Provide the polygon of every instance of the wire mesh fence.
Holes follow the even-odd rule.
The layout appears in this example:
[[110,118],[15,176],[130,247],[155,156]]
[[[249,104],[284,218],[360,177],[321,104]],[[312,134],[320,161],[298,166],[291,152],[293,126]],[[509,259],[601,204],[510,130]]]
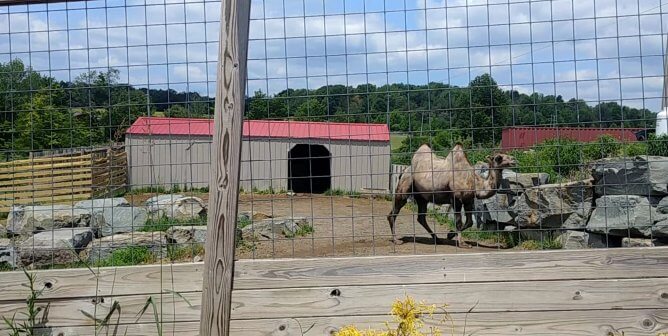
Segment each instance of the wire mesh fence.
[[[239,258],[317,257],[551,249],[598,248],[663,245],[668,241],[668,159],[668,144],[655,131],[657,115],[664,105],[665,4],[657,0],[452,1],[414,0],[253,0],[248,44],[247,93],[242,152],[237,254]],[[0,258],[2,268],[108,266],[197,261],[203,256],[209,186],[220,7],[219,1],[100,0],[0,6],[0,212],[4,213]]]

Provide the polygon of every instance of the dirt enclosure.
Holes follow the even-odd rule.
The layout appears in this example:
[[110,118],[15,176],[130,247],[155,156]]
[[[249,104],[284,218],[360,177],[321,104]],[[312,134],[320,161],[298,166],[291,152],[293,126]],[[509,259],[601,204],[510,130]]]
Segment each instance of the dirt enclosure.
[[[386,217],[392,206],[391,202],[382,198],[313,195],[241,195],[239,206],[241,212],[246,211],[263,213],[275,217],[306,217],[314,228],[313,233],[292,239],[283,238],[258,242],[251,246],[242,246],[238,251],[238,258],[308,257],[362,256],[377,255],[444,253],[454,253],[496,250],[491,248],[475,247],[471,249],[457,248],[443,238],[437,245],[416,221],[416,215],[408,207],[404,208],[397,219],[397,235],[407,243],[400,245],[393,245],[390,240],[390,230]],[[447,227],[439,224],[432,218],[428,218],[431,227],[442,238],[446,237]]]

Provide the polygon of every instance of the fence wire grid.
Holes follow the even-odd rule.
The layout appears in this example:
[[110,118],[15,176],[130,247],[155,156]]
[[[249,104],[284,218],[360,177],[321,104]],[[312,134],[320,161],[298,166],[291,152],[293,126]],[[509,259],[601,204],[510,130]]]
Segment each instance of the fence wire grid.
[[[655,0],[468,0],[253,0],[248,44],[246,108],[244,118],[237,245],[237,258],[317,257],[658,246],[668,241],[668,141],[656,131],[657,114],[665,106],[664,79],[668,3]],[[0,265],[2,269],[118,266],[199,261],[204,253],[209,185],[220,10],[220,1],[187,0],[99,0],[0,6],[0,210],[1,214]]]

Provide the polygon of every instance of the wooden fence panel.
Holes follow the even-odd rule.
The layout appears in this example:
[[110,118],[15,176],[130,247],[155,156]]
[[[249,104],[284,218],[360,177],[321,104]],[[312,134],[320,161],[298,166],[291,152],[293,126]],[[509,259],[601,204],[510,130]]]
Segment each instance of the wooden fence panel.
[[48,156],[0,163],[0,212],[7,212],[15,205],[69,203],[94,197],[105,197],[124,190],[127,184],[127,155],[123,146],[113,146],[113,147],[93,150],[77,153],[68,153],[61,156]]
[[[505,335],[622,335],[657,335],[668,330],[668,247],[578,250],[574,251],[508,252],[444,255],[319,259],[263,260],[243,260],[237,262],[232,300],[231,335],[300,335],[310,328],[308,335],[325,335],[346,325],[380,328],[390,319],[387,313],[393,300],[408,295],[436,304],[449,304],[447,310],[454,321],[454,334]],[[149,297],[155,301],[164,335],[198,335],[201,301],[202,264],[157,265],[113,268],[38,271],[38,286],[46,286],[43,303],[50,302],[49,324],[55,332],[65,336],[93,334],[94,321],[81,312],[103,318],[116,300],[122,309],[113,315],[110,328],[118,327],[117,335],[158,335],[152,308],[138,320],[137,315]],[[17,271],[0,274],[0,316],[22,311],[27,290],[23,285],[26,276]],[[452,330],[441,327],[446,336]],[[0,334],[7,329],[0,326]]]

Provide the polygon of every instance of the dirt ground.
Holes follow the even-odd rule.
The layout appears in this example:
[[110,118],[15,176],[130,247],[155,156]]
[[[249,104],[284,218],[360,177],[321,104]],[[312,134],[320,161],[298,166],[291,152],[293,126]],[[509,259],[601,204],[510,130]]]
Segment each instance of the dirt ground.
[[[429,224],[441,239],[437,245],[417,222],[415,214],[406,206],[397,218],[397,236],[406,242],[401,245],[395,245],[390,240],[390,230],[386,217],[392,206],[391,202],[382,198],[311,195],[274,195],[242,194],[240,198],[239,211],[257,212],[274,217],[306,217],[313,226],[313,232],[303,237],[287,238],[259,241],[252,244],[243,244],[237,250],[237,259],[266,258],[299,258],[417,254],[446,253],[464,253],[502,251],[498,248],[475,246],[471,248],[462,248],[454,246],[451,241],[444,239],[448,230],[445,226],[437,224],[433,218],[428,218]],[[152,195],[134,195],[129,197],[134,204],[139,204]],[[208,194],[194,194],[207,202]]]

